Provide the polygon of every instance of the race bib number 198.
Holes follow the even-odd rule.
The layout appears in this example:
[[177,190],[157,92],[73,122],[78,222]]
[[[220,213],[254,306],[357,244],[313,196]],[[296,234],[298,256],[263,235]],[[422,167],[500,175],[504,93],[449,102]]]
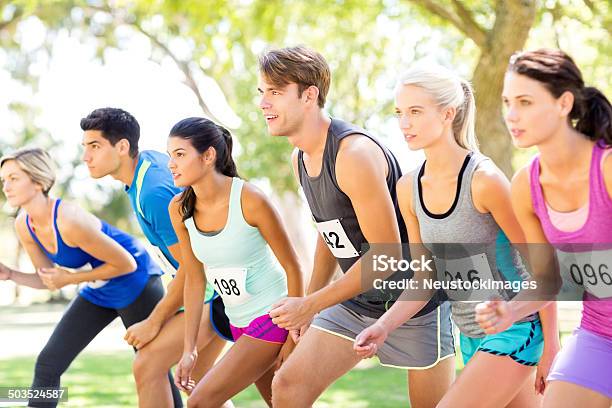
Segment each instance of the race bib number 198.
[[212,284],[216,292],[222,297],[224,304],[231,306],[236,306],[245,303],[251,296],[246,289],[247,268],[206,268],[206,278],[209,284]]

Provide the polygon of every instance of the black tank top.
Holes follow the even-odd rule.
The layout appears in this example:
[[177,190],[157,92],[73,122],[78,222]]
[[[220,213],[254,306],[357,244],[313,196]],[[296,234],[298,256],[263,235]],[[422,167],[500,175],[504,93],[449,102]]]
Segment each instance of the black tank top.
[[[323,155],[320,174],[315,177],[308,176],[303,160],[303,151],[298,151],[298,170],[299,178],[317,228],[343,271],[346,272],[370,247],[361,230],[350,199],[339,187],[336,178],[335,165],[340,143],[343,138],[355,134],[366,136],[379,146],[386,158],[388,170],[386,182],[396,213],[402,243],[408,243],[406,227],[398,205],[396,185],[402,174],[399,164],[393,154],[372,135],[365,130],[354,125],[337,119],[331,119]],[[348,308],[360,314],[375,318],[380,317],[394,302],[398,298],[402,291],[371,289],[343,303]],[[437,304],[433,299],[415,317],[427,313],[435,308]]]

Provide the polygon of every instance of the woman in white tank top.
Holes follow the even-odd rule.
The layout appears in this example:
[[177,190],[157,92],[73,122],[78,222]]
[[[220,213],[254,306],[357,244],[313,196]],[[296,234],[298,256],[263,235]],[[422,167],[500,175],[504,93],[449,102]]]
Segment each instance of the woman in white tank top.
[[[231,154],[233,140],[227,130],[204,118],[187,118],[175,124],[168,139],[169,165],[176,185],[187,188],[174,198],[169,207],[170,216],[179,240],[182,257],[179,268],[185,268],[185,339],[183,356],[176,369],[175,382],[180,389],[191,392],[189,399],[190,406],[218,407],[251,384],[255,383],[266,403],[271,406],[271,384],[275,369],[287,358],[295,345],[287,331],[274,324],[268,313],[272,305],[286,296],[303,296],[302,275],[297,255],[278,214],[263,193],[252,185],[239,179]],[[198,351],[196,342],[207,280],[222,297],[235,344],[196,386],[191,377]]]

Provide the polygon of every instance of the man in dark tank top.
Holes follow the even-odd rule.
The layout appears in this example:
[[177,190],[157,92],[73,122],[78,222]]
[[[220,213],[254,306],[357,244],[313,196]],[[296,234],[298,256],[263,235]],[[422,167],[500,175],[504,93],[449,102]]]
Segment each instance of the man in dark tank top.
[[[324,58],[317,52],[304,47],[271,50],[260,58],[260,104],[270,135],[286,137],[295,148],[292,158],[294,171],[303,189],[319,233],[315,252],[313,269],[306,296],[302,298],[287,298],[277,304],[270,313],[274,322],[280,326],[300,333],[299,343],[291,356],[275,375],[273,386],[273,402],[275,407],[310,407],[325,389],[359,362],[361,358],[353,351],[353,342],[358,333],[378,319],[398,297],[367,287],[362,278],[360,259],[372,243],[396,244],[407,243],[407,233],[397,203],[396,184],[401,176],[400,166],[392,153],[367,131],[352,124],[328,117],[323,110],[330,82],[330,70]],[[440,306],[432,299],[418,314],[392,333],[378,353],[381,364],[409,370],[411,402],[416,406],[436,405],[431,396],[447,376],[452,376],[454,349],[448,304]],[[344,274],[338,279],[330,283],[338,264]]]

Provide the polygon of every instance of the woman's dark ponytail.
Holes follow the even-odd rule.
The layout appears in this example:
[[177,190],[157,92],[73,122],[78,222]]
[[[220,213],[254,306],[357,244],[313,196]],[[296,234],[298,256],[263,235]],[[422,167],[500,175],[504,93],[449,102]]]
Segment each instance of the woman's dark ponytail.
[[602,92],[596,88],[592,87],[584,87],[582,91],[583,102],[581,111],[575,126],[578,131],[588,136],[593,140],[602,142],[607,145],[612,145],[612,107],[610,102]]
[[232,156],[233,143],[233,139],[229,131],[225,127],[220,127],[222,132],[224,141],[226,146],[223,157],[218,156],[217,158],[216,167],[219,172],[229,177],[239,177],[237,170],[237,168]]
[[195,210],[196,198],[195,193],[192,186],[188,186],[182,193],[179,200],[180,206],[180,211],[183,221],[193,216],[194,208]]

